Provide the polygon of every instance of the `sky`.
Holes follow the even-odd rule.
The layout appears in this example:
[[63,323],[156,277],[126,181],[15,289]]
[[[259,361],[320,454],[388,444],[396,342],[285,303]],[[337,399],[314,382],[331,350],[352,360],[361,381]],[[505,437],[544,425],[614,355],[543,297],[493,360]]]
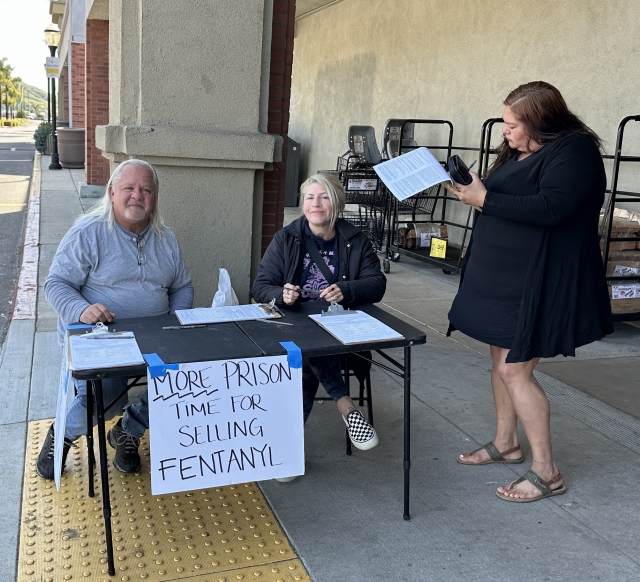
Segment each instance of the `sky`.
[[51,22],[51,17],[49,13],[50,0],[0,0],[0,12],[2,23],[0,34],[0,58],[5,57],[13,68],[13,75],[21,77],[24,82],[39,88],[46,92],[47,84],[44,66],[46,57],[51,55],[44,41],[44,30]]

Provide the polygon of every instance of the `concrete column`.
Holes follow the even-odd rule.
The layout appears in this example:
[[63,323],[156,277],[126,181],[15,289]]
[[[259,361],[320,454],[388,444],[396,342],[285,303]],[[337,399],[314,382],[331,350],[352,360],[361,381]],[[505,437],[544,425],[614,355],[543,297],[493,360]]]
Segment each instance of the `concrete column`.
[[209,304],[217,286],[218,267],[227,267],[241,302],[249,300],[253,213],[262,191],[254,177],[280,155],[281,137],[267,134],[267,122],[272,1],[218,0],[214,2],[198,2],[185,9],[183,3],[172,3],[161,0],[112,0],[109,5],[110,33],[109,125],[96,128],[96,143],[113,164],[132,157],[142,158],[157,166],[161,183],[158,205],[165,221],[178,235],[196,287],[196,305]]

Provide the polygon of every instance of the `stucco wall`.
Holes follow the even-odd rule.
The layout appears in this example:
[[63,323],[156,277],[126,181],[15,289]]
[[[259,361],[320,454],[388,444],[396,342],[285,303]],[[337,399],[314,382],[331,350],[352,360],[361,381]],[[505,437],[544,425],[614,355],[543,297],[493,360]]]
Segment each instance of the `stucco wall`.
[[218,283],[218,267],[227,267],[236,292],[243,303],[249,300],[253,211],[262,192],[256,188],[255,174],[276,158],[276,136],[265,134],[268,101],[261,97],[269,88],[268,68],[264,71],[265,34],[271,35],[272,14],[271,3],[252,0],[197,1],[186,11],[184,4],[155,0],[111,0],[109,7],[109,125],[96,127],[96,143],[113,167],[124,159],[139,157],[155,165],[161,181],[159,204],[163,217],[179,238],[196,289],[195,306],[210,305]]
[[[520,83],[542,79],[559,87],[570,107],[605,140],[606,153],[613,153],[618,122],[626,115],[640,114],[640,76],[637,69],[640,58],[640,18],[636,0],[580,0],[520,2],[489,0],[346,0],[297,21],[293,70],[290,136],[302,144],[302,174],[335,167],[336,157],[347,150],[345,135],[349,124],[374,125],[379,146],[384,122],[391,117],[451,119],[455,127],[454,145],[478,147],[482,122],[489,117],[501,117],[503,98]],[[627,146],[632,153],[640,154],[640,122],[629,127]],[[629,171],[621,175],[621,187],[640,189],[640,181]],[[439,140],[441,135],[424,136],[425,143]],[[475,154],[467,153],[464,159],[473,160]]]

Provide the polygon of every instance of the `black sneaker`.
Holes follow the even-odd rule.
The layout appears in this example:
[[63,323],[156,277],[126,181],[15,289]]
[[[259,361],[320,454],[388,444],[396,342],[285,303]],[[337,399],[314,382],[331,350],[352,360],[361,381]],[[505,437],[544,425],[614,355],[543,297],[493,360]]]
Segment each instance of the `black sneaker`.
[[350,440],[355,447],[362,450],[368,450],[378,445],[379,441],[377,434],[374,428],[367,422],[362,414],[359,410],[352,410],[347,416],[343,418],[347,427]]
[[138,450],[141,440],[126,432],[122,427],[122,419],[120,419],[116,425],[108,432],[107,439],[111,447],[115,449],[116,453],[113,462],[114,467],[119,471],[123,473],[134,473],[140,470],[141,466],[141,461]]
[[[49,428],[42,448],[38,456],[36,464],[36,471],[39,476],[45,479],[54,480],[54,426],[52,422]],[[62,457],[62,469],[64,472],[64,467],[69,450],[72,447],[78,446],[65,437],[64,441]]]

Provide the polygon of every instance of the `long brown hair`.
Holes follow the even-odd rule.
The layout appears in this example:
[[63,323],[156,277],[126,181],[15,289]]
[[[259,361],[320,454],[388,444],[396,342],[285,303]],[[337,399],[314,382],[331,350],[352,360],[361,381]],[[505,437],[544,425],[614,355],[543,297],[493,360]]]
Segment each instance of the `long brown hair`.
[[[511,91],[504,101],[504,105],[510,107],[513,114],[523,125],[528,138],[527,145],[527,151],[531,151],[529,147],[530,142],[534,141],[541,145],[551,142],[570,134],[581,134],[592,140],[598,148],[602,149],[602,143],[598,135],[569,110],[564,99],[558,89],[550,84],[542,81],[534,81],[522,85]],[[488,174],[490,174],[518,153],[517,149],[511,148],[505,138],[502,143],[496,150],[497,156]]]

